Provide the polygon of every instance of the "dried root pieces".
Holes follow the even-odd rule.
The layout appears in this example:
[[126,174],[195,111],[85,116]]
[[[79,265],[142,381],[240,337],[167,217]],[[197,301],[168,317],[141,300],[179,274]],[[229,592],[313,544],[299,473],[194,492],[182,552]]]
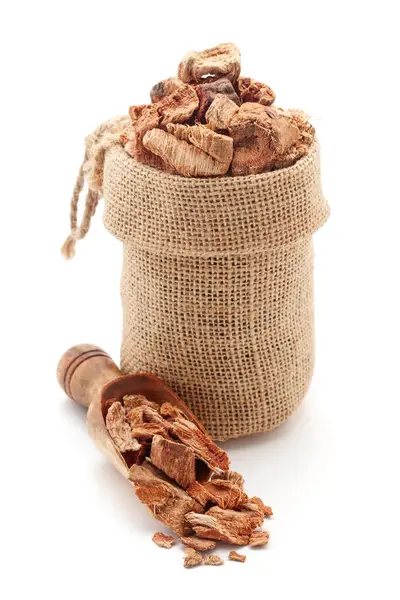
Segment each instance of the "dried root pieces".
[[224,561],[217,555],[212,554],[205,557],[204,562],[205,565],[218,566],[224,564]]
[[[105,422],[111,439],[129,468],[129,478],[140,501],[147,506],[152,515],[178,535],[186,547],[185,566],[189,568],[201,564],[217,565],[224,562],[213,554],[203,560],[199,552],[213,550],[217,541],[240,545],[262,546],[268,543],[269,533],[259,530],[265,518],[272,515],[272,510],[256,496],[248,497],[243,489],[244,479],[239,473],[229,470],[229,459],[225,451],[218,447],[183,411],[167,402],[160,405],[140,395],[130,395],[118,400],[108,400],[105,405]],[[170,548],[175,541],[174,537],[158,532],[152,537],[155,543],[164,548]],[[186,127],[174,125],[175,133],[185,140],[189,135]],[[204,147],[210,147],[205,136]]]
[[178,67],[178,76],[181,81],[188,83],[199,83],[206,77],[218,79],[224,76],[235,84],[240,74],[241,65],[239,48],[231,43],[224,43],[210,49],[205,50],[201,52],[188,52]]
[[203,564],[203,559],[202,555],[192,548],[187,548],[185,549],[184,566],[186,568],[192,568]]
[[[120,140],[128,154],[140,162],[166,172],[187,177],[213,177],[227,175],[237,176],[260,173],[290,166],[307,154],[316,135],[306,116],[299,111],[287,111],[277,108],[268,108],[275,102],[275,94],[269,86],[254,79],[240,75],[240,52],[234,44],[228,43],[200,52],[189,52],[179,65],[177,76],[158,82],[150,91],[151,104],[130,107],[131,124],[121,135]],[[222,139],[214,136],[223,133]]]
[[[198,145],[204,138],[204,144],[206,141],[206,136],[201,134],[196,136],[197,146],[160,129],[154,129],[146,133],[143,139],[143,143],[146,148],[154,154],[160,157],[164,164],[168,165],[182,175],[188,177],[207,177],[225,174],[229,169],[233,154],[233,144],[231,139],[225,136],[228,144],[224,146],[221,142],[221,140],[217,140],[214,145],[218,149],[228,147],[228,151],[222,162],[212,156],[199,148]],[[213,144],[208,140],[211,148]]]
[[203,551],[213,550],[216,546],[216,542],[212,540],[208,540],[199,538],[195,536],[191,536],[189,537],[182,537],[181,540],[184,545],[195,550],[200,552]]
[[153,535],[152,539],[155,544],[162,548],[165,548],[170,549],[174,544],[176,540],[173,536],[168,536],[164,534],[161,532],[157,532]]
[[246,560],[246,556],[238,553],[235,551],[231,551],[228,556],[228,557],[230,560],[244,563]]

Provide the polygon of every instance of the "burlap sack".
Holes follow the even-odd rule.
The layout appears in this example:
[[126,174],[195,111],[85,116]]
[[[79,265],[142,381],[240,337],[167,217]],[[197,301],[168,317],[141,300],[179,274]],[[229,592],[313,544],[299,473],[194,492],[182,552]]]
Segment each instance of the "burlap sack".
[[102,189],[105,200],[105,225],[125,246],[121,289],[124,315],[121,366],[124,372],[146,371],[159,375],[187,403],[215,439],[222,440],[273,429],[288,417],[305,396],[313,371],[313,260],[312,235],[327,219],[329,210],[321,190],[317,144],[309,155],[290,168],[258,175],[209,179],[188,179],[163,173],[133,161],[121,147],[113,145],[106,151]]

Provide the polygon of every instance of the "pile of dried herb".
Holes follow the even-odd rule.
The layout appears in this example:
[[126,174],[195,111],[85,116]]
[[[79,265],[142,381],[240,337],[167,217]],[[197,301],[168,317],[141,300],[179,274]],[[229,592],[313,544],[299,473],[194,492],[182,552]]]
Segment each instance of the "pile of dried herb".
[[255,174],[290,166],[307,153],[316,133],[303,111],[286,110],[273,106],[275,95],[269,86],[248,77],[241,77],[240,52],[234,44],[226,43],[205,51],[188,53],[179,65],[177,76],[160,82],[150,90],[151,104],[134,106],[129,109],[131,124],[121,136],[121,141],[128,153],[138,161],[164,171],[190,177],[201,177]]
[[[122,401],[112,400],[107,402],[106,427],[115,445],[130,468],[129,477],[134,484],[136,495],[149,509],[152,515],[171,529],[188,549],[185,558],[185,566],[194,566],[198,564],[221,564],[219,557],[200,559],[199,552],[214,549],[217,541],[240,545],[260,546],[268,543],[269,533],[261,529],[265,517],[272,516],[272,510],[257,497],[249,497],[244,491],[244,478],[238,473],[230,470],[230,463],[227,453],[219,447],[181,410],[167,402],[159,405],[140,395],[124,396]],[[153,536],[153,541],[163,548],[170,548],[176,539],[159,532]],[[233,552],[230,559],[244,561],[243,557]]]

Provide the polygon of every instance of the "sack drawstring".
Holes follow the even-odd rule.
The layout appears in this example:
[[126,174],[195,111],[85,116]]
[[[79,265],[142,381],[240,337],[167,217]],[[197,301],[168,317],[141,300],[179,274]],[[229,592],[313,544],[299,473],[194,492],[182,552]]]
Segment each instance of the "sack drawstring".
[[[85,155],[79,171],[70,204],[70,232],[61,249],[63,256],[67,259],[71,259],[75,254],[76,242],[85,237],[89,230],[92,217],[95,213],[99,201],[102,195],[103,176],[105,155],[108,149],[119,142],[121,132],[130,124],[130,117],[125,115],[113,119],[102,124],[90,135],[85,140]],[[88,187],[85,203],[85,208],[80,225],[78,227],[78,206],[80,196],[86,180]]]

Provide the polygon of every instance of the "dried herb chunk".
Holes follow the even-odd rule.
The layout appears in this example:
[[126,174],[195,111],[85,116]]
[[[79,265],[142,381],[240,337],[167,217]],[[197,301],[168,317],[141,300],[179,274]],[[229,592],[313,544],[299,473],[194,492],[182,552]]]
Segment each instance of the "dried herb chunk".
[[195,481],[196,477],[195,456],[193,450],[183,444],[165,439],[159,435],[155,435],[152,444],[150,458],[153,464],[168,476],[176,481],[182,488],[186,489]]

